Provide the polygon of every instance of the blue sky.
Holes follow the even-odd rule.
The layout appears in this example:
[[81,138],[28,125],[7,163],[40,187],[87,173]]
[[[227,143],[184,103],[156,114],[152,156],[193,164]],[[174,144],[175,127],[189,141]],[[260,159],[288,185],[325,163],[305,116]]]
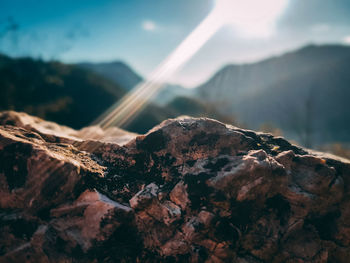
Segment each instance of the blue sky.
[[[29,56],[61,60],[66,62],[123,60],[143,76],[150,73],[202,20],[212,9],[215,0],[76,0],[72,1],[52,0],[0,0],[0,52],[15,56]],[[194,86],[204,81],[219,69],[229,63],[252,62],[273,55],[277,55],[309,43],[350,43],[350,0],[290,0],[289,6],[277,22],[275,34],[268,38],[247,38],[240,35],[232,28],[226,27],[219,31],[191,60],[184,68],[170,80],[188,86]],[[7,30],[10,25],[19,25],[17,30]]]

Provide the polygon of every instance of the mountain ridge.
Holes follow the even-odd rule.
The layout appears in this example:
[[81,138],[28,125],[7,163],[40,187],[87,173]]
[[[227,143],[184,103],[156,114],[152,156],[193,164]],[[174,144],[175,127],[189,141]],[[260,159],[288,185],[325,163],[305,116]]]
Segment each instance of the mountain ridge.
[[119,84],[123,88],[128,91],[131,89],[144,79],[138,74],[129,66],[125,62],[116,60],[115,61],[105,62],[83,62],[75,64],[76,66],[91,70],[112,81]]
[[[257,91],[256,86],[269,85],[276,81],[276,77],[271,72],[271,71],[284,69],[284,71],[282,75],[283,77],[290,73],[291,69],[293,74],[297,74],[302,71],[309,70],[315,67],[319,62],[340,60],[344,58],[344,52],[346,57],[350,57],[350,47],[343,45],[309,45],[304,47],[276,56],[261,60],[255,63],[233,64],[226,65],[218,71],[210,78],[205,82],[197,87],[199,95],[204,98],[209,99],[210,95],[205,93],[211,89],[207,86],[213,86],[214,84],[222,90],[226,91],[231,87],[222,87],[225,83],[225,81],[230,81],[232,85],[244,85],[250,90],[242,92],[253,92]],[[258,83],[264,80],[264,77],[269,76],[266,83]],[[326,59],[328,55],[331,59]],[[239,83],[242,79],[243,83]],[[226,94],[222,97],[225,98]]]
[[[114,82],[93,71],[75,65],[52,61],[43,61],[38,59],[28,58],[14,58],[4,55],[0,55],[0,85],[1,89],[0,104],[0,110],[12,110],[21,111],[52,121],[78,129],[90,124],[119,100],[128,92],[115,81]],[[190,114],[191,112],[182,110],[180,106],[184,103],[188,103],[188,99],[182,97],[178,99],[173,103],[177,93],[171,95],[159,93],[160,98],[164,98],[162,105],[157,105],[151,101],[146,107],[135,119],[130,121],[124,128],[137,133],[144,133],[167,118],[173,118],[185,114]],[[220,119],[220,115],[207,108],[207,106],[196,99],[192,99],[190,103],[200,109],[194,114],[198,117],[215,117]]]
[[[348,77],[350,73],[350,47],[341,45],[310,45],[290,52],[254,63],[239,65],[228,65],[219,71],[205,83],[197,88],[197,95],[205,101],[222,105],[221,112],[228,114],[234,114],[237,118],[239,123],[245,123],[249,128],[256,129],[267,122],[280,128],[294,139],[307,146],[309,139],[300,139],[302,133],[310,133],[307,129],[313,129],[316,133],[313,139],[315,144],[319,144],[328,137],[330,141],[343,141],[350,140],[343,134],[349,134],[350,128],[346,123],[350,113],[345,98],[349,98]],[[307,121],[303,120],[303,111],[297,108],[305,107],[310,96],[320,98],[324,101],[313,102],[315,108],[311,118],[318,124],[313,127],[308,127]],[[285,123],[289,117],[287,112],[284,118],[276,115],[282,110],[275,105],[281,104],[292,114],[296,114],[297,120],[291,120],[288,128]],[[303,122],[300,132],[290,127],[296,122]],[[330,111],[336,111],[339,116],[335,118]]]
[[[119,85],[127,91],[131,90],[144,80],[142,76],[134,71],[127,63],[121,61],[115,60],[116,61],[104,62],[97,62],[95,63],[85,62],[74,64],[85,69],[88,69],[94,72]],[[193,96],[193,90],[189,89],[177,84],[164,83],[163,87],[159,91],[155,96],[151,98],[152,102],[157,104],[160,106],[164,106],[178,96]]]

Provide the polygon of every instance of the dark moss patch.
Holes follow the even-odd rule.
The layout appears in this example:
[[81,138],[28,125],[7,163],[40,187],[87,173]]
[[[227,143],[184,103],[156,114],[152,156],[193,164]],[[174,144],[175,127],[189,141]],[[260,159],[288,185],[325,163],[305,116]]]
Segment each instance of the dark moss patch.
[[143,150],[151,152],[154,152],[159,151],[163,149],[167,146],[167,142],[169,141],[169,138],[164,134],[162,130],[158,130],[149,134],[142,140],[137,142],[137,147],[139,150]]
[[268,211],[271,210],[275,213],[280,220],[280,221],[282,225],[286,223],[290,214],[291,208],[290,204],[286,198],[279,194],[278,194],[274,196],[268,199],[267,199],[265,204]]
[[9,190],[14,190],[12,189],[23,187],[25,184],[28,172],[27,169],[27,161],[30,157],[32,152],[32,145],[28,144],[20,143],[14,143],[5,147],[0,153],[0,173],[4,173],[8,184]]
[[169,256],[167,257],[163,260],[155,261],[158,262],[170,263],[183,262],[191,262],[191,255],[189,254],[183,254],[185,255]]
[[262,208],[258,206],[255,202],[256,201],[248,201],[238,202],[234,200],[231,200],[231,216],[230,220],[232,224],[236,226],[243,232],[247,230],[249,225],[253,224],[262,214],[262,212],[261,214]]
[[216,172],[218,171],[227,164],[229,163],[229,159],[225,157],[218,159],[213,162],[214,161],[209,161],[208,164],[205,165],[204,168],[209,169],[214,172]]
[[321,216],[314,216],[306,220],[304,226],[313,225],[316,229],[321,239],[326,240],[332,240],[338,231],[336,221],[341,215],[341,213],[338,209],[334,211],[330,212],[325,215]]
[[278,137],[274,137],[271,141],[271,144],[278,145],[279,147],[279,152],[284,151],[292,150],[295,154],[303,155],[307,154],[307,152],[298,147],[293,145],[286,140],[282,138]]
[[207,259],[209,255],[207,249],[201,246],[197,246],[193,248],[194,253],[198,256],[197,257],[198,262],[205,262]]
[[186,164],[191,167],[193,167],[196,162],[196,160],[189,160],[185,162],[187,163]]
[[215,224],[215,237],[220,241],[229,241],[235,243],[239,238],[239,234],[235,227],[234,226],[230,221],[229,219],[223,218]]
[[51,217],[50,214],[50,210],[51,212],[52,207],[46,207],[42,209],[41,209],[37,212],[37,216],[41,219],[45,221],[49,221]]
[[193,209],[198,209],[202,206],[204,206],[208,204],[208,200],[207,200],[209,196],[212,192],[213,190],[206,184],[206,180],[212,177],[212,175],[205,173],[201,173],[197,175],[191,174],[186,174],[184,177],[184,181],[188,186],[189,200],[190,198],[192,210]]
[[224,155],[230,155],[232,151],[232,149],[228,147],[223,147],[222,149],[221,147],[219,154]]
[[326,165],[322,164],[317,164],[314,169],[315,169],[315,172],[319,173],[326,172],[327,174],[328,168]]
[[292,162],[299,164],[297,163],[301,163],[301,161],[300,157],[296,156],[294,156],[292,161],[294,161]]
[[[171,165],[177,160],[169,154],[165,154],[163,157],[150,152],[141,152],[121,160],[113,160],[113,163],[107,162],[103,164],[108,168],[105,178],[97,178],[98,184],[93,179],[91,182],[91,187],[97,188],[97,189],[111,198],[122,202],[128,203],[129,199],[140,190],[140,185],[145,184],[155,183],[158,185],[163,185],[165,181],[162,174],[164,167],[171,167],[174,175],[177,175],[177,168]],[[134,160],[133,164],[128,160]],[[124,191],[126,187],[129,191]]]
[[167,256],[166,258],[165,256],[164,262],[167,263],[176,263],[177,261],[175,257],[173,256]]
[[221,191],[217,191],[212,194],[213,201],[218,202],[222,202],[226,200],[227,199],[225,194]]
[[138,235],[135,229],[135,226],[123,225],[117,229],[109,239],[101,244],[99,243],[94,244],[93,249],[88,252],[88,258],[96,258],[98,262],[136,262],[136,259],[140,257],[143,249],[142,240]]
[[220,137],[220,135],[216,134],[208,134],[202,131],[201,133],[197,134],[190,140],[189,145],[190,146],[196,146],[194,145],[200,146],[207,145],[205,146],[211,147],[215,146]]
[[252,131],[246,130],[240,130],[240,132],[244,134],[244,135],[253,139],[256,141],[259,140],[259,139],[256,133]]
[[159,163],[163,168],[166,167],[172,167],[172,165],[173,165],[175,161],[176,163],[176,158],[172,156],[170,155],[172,154],[167,153],[163,156],[152,155],[153,159],[157,160]]
[[15,216],[13,217],[9,217],[7,220],[3,218],[0,221],[1,228],[6,226],[10,228],[10,233],[11,233],[17,238],[21,238],[26,240],[30,240],[36,230],[37,230],[38,226],[37,222],[33,220],[28,220],[19,216]]
[[287,150],[290,149],[291,145],[292,146],[289,142],[282,138],[278,137],[276,139],[276,137],[272,139],[272,141],[273,143],[278,145],[278,146]]
[[181,152],[182,154],[186,154],[190,151],[186,148],[184,149],[182,149]]
[[37,229],[38,227],[37,223],[33,221],[27,221],[23,219],[20,219],[10,223],[13,230],[14,235],[17,237],[25,238],[29,240]]
[[133,156],[133,157],[135,161],[135,165],[128,167],[131,171],[129,172],[133,172],[137,174],[140,173],[146,173],[148,170],[149,164],[151,160],[151,157],[149,153],[145,153],[143,152]]

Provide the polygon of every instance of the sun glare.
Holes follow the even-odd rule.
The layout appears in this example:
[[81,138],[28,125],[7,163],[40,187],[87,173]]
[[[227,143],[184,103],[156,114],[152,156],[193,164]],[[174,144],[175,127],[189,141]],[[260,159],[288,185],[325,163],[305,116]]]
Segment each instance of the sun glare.
[[216,0],[216,4],[213,13],[216,14],[218,20],[221,20],[223,24],[231,24],[238,31],[247,36],[260,37],[269,36],[273,33],[276,21],[281,15],[287,7],[288,3],[288,0]]
[[151,97],[156,95],[162,87],[162,83],[166,83],[173,74],[186,64],[221,27],[227,24],[233,25],[235,29],[248,35],[257,36],[267,36],[272,32],[276,20],[287,6],[288,0],[216,0],[216,4],[213,10],[182,42],[153,72],[144,82],[140,84],[131,91],[123,98],[113,106],[95,122],[104,129],[115,125],[120,127],[131,121],[147,104]]

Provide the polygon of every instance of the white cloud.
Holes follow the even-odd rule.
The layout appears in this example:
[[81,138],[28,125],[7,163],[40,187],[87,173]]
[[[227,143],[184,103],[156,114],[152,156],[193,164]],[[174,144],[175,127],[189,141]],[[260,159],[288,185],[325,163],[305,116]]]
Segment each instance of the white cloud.
[[142,22],[142,26],[143,30],[148,31],[154,31],[158,28],[157,27],[156,23],[150,20],[146,20]]
[[350,45],[350,35],[349,35],[345,37],[344,38],[343,40],[344,44]]

